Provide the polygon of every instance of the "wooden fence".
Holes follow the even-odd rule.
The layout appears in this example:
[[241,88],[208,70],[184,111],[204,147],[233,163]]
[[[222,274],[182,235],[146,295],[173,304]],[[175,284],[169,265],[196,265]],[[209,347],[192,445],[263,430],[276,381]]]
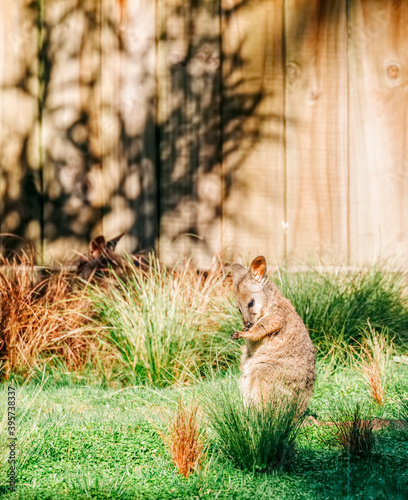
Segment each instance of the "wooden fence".
[[[378,257],[403,256],[408,249],[408,1],[387,0],[36,0],[16,0],[0,4],[0,232],[15,233],[33,242],[46,260],[65,257],[73,250],[82,250],[91,237],[103,232],[109,238],[125,231],[123,246],[129,250],[157,248],[161,258],[169,262],[191,253],[198,266],[206,266],[215,252],[227,258],[263,253],[271,262],[318,255],[328,262],[364,263]],[[2,244],[11,250],[18,241],[2,237]]]

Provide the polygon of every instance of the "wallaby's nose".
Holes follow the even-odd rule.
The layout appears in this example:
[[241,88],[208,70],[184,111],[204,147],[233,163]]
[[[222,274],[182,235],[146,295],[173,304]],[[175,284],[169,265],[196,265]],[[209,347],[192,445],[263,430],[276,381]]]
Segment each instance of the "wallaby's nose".
[[248,324],[247,322],[243,331],[245,331],[245,332],[249,330],[252,326],[252,323],[248,322]]

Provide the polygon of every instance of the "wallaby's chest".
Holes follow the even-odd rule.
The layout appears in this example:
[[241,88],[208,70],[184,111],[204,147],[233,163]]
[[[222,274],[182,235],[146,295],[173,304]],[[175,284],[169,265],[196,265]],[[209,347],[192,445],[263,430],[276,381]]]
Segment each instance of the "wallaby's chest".
[[262,340],[256,342],[248,340],[246,342],[245,346],[243,346],[243,357],[242,361],[249,360],[257,357],[260,356],[265,349],[266,345],[266,339],[262,339]]

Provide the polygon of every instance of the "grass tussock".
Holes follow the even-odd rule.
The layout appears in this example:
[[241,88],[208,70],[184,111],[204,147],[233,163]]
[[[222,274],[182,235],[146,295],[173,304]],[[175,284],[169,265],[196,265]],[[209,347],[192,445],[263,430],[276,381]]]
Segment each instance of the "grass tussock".
[[[241,327],[242,319],[234,301],[231,283],[223,266],[217,260],[208,272],[199,272],[187,264],[176,271],[161,265],[153,255],[137,265],[122,258],[120,270],[108,270],[94,282],[72,287],[79,279],[66,273],[59,273],[46,279],[41,283],[36,283],[33,260],[25,255],[0,266],[0,356],[2,374],[8,376],[12,373],[26,373],[46,365],[54,367],[54,374],[74,372],[85,379],[91,378],[111,385],[148,383],[158,386],[187,382],[211,372],[237,367],[240,356],[240,343],[231,341],[230,334]],[[380,403],[387,384],[382,374],[382,363],[390,351],[384,344],[391,338],[395,338],[395,350],[399,349],[407,338],[408,326],[408,295],[401,275],[383,270],[377,266],[360,272],[323,272],[311,267],[302,272],[294,272],[282,267],[272,278],[282,291],[293,303],[309,330],[314,343],[321,354],[354,350],[356,367],[366,379],[374,398]],[[370,337],[370,328],[379,332],[380,338]]]
[[393,351],[392,341],[388,341],[388,336],[386,332],[378,333],[373,329],[369,323],[363,341],[355,346],[350,347],[350,354],[353,365],[364,381],[367,387],[371,397],[377,404],[384,405],[385,394],[392,377],[392,371],[390,370]]
[[3,261],[0,271],[0,357],[2,374],[7,378],[13,373],[26,376],[45,364],[57,359],[68,370],[79,370],[92,351],[92,338],[82,331],[87,311],[91,308],[89,300],[82,294],[74,294],[71,290],[69,276],[63,272],[37,283],[33,259],[26,255],[19,260]]
[[304,420],[304,415],[299,412],[299,402],[272,395],[260,405],[252,401],[245,402],[236,384],[224,386],[221,390],[206,393],[207,409],[210,425],[215,433],[219,447],[235,464],[245,470],[256,471],[267,471],[282,465],[293,455],[296,440]]
[[334,343],[343,347],[354,343],[353,339],[362,340],[368,320],[373,328],[380,330],[386,329],[391,337],[395,337],[395,342],[400,344],[408,341],[408,297],[406,290],[405,276],[401,273],[386,271],[378,265],[368,269],[362,269],[356,272],[341,269],[337,272],[322,272],[312,267],[302,272],[291,272],[285,268],[280,269],[273,278],[285,296],[291,300],[310,332],[312,339],[322,353],[329,353]]
[[406,432],[407,439],[408,437],[408,395],[399,393],[397,397],[396,405],[397,409],[396,415],[400,422],[401,422],[403,430]]
[[94,325],[112,348],[118,364],[121,381],[140,382],[163,386],[176,382],[184,383],[192,376],[199,376],[210,368],[226,367],[237,360],[240,348],[232,342],[229,335],[220,335],[218,325],[226,318],[224,309],[226,290],[225,275],[218,269],[208,273],[198,273],[187,265],[181,270],[176,272],[161,265],[155,258],[151,257],[149,263],[150,273],[142,272],[133,266],[124,280],[116,275],[116,285],[104,290],[98,286],[93,287],[91,295],[96,311]]
[[323,438],[323,442],[328,445],[339,447],[352,458],[370,458],[376,441],[374,431],[374,420],[359,402],[354,406],[344,402],[339,404],[337,410],[330,418],[332,426],[328,437]]
[[180,473],[186,478],[200,466],[203,460],[205,453],[204,434],[198,419],[198,406],[196,402],[190,406],[186,406],[181,399],[178,406],[175,416],[167,427],[168,436],[166,441],[171,453],[172,460]]

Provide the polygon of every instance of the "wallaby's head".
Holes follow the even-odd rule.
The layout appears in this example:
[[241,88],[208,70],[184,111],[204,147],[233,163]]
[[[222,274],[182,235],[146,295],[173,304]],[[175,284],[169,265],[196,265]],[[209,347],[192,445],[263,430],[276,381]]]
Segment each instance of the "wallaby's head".
[[257,322],[260,317],[264,314],[268,305],[269,294],[267,292],[269,281],[266,274],[267,270],[266,260],[263,256],[259,256],[253,260],[249,270],[245,269],[241,264],[236,263],[231,266],[231,271],[233,280],[235,297],[237,301],[237,305],[243,318],[245,328],[248,329]]
[[124,233],[123,233],[118,236],[108,241],[105,240],[104,236],[100,235],[90,242],[90,255],[92,259],[96,259],[102,256],[108,257],[112,257],[117,244],[122,237]]
[[123,235],[123,233],[111,240],[106,241],[103,235],[97,237],[91,241],[89,255],[79,261],[77,265],[77,274],[86,280],[93,278],[96,273],[104,271],[107,268],[118,268],[121,264],[121,259],[114,251],[118,242]]

